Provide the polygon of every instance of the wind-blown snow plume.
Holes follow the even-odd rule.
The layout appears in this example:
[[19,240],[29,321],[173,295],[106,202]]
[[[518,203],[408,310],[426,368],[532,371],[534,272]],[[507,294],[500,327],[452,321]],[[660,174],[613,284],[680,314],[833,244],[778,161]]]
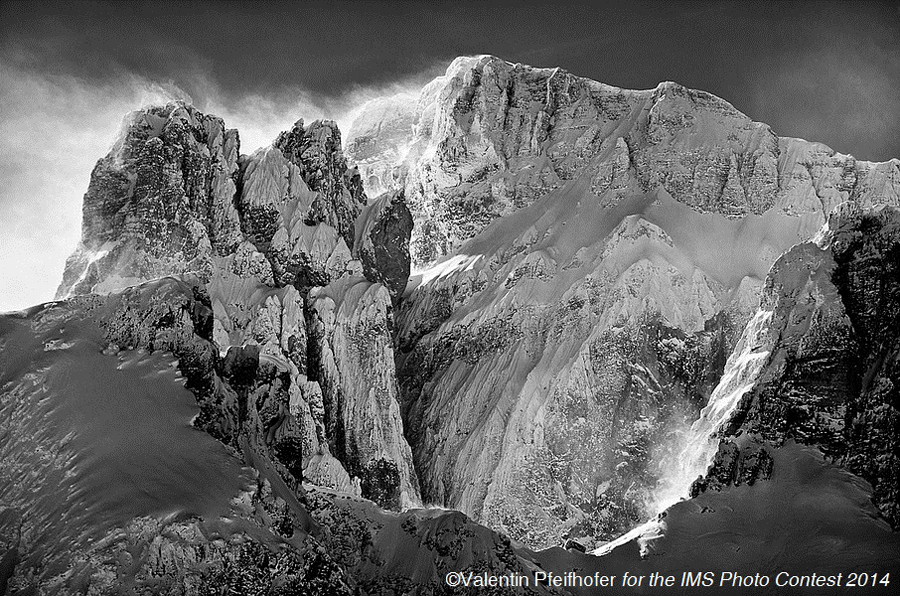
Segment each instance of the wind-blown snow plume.
[[[742,398],[754,385],[770,354],[767,344],[767,327],[772,315],[772,311],[760,309],[748,323],[726,364],[722,377],[700,415],[687,431],[680,435],[679,440],[659,461],[660,477],[657,491],[652,495],[649,509],[656,512],[657,516],[679,501],[688,497],[691,486],[696,479],[706,473],[718,449],[718,433],[732,417]],[[664,522],[657,517],[596,549],[593,554],[601,556],[634,539],[638,539],[642,552],[646,552],[647,543],[661,535],[665,528]]]
[[765,347],[767,325],[772,315],[772,311],[760,310],[748,323],[735,349],[728,360],[721,380],[711,395],[708,403],[674,451],[675,457],[662,462],[660,489],[655,496],[656,509],[661,512],[673,504],[686,497],[692,483],[706,472],[714,457],[718,446],[717,434],[731,418],[743,397],[755,384],[759,374],[766,362],[769,352]]

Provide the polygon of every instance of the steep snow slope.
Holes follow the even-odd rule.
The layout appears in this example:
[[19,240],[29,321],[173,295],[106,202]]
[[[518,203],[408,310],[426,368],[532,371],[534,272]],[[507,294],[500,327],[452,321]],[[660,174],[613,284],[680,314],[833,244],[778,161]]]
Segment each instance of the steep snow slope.
[[136,518],[181,519],[198,516],[210,519],[231,515],[232,501],[248,488],[252,475],[215,439],[191,426],[191,420],[198,412],[193,394],[186,390],[170,356],[138,350],[108,351],[98,321],[102,313],[81,319],[80,304],[48,304],[19,314],[5,315],[0,322],[3,348],[0,352],[3,442],[0,451],[0,500],[4,507],[1,534],[18,537],[29,563],[52,568],[63,550],[84,549],[108,539]]
[[573,181],[531,205],[499,220],[461,247],[457,256],[414,277],[400,315],[400,370],[408,431],[426,499],[456,507],[529,543],[549,546],[571,536],[603,541],[653,510],[651,491],[662,473],[656,463],[671,444],[665,437],[690,424],[712,391],[739,330],[755,308],[758,289],[770,264],[782,251],[814,233],[816,218],[770,212],[734,220],[712,213],[702,214],[674,200],[665,190],[631,196],[610,207],[585,194],[584,181]]
[[708,403],[701,412],[699,417],[684,434],[681,442],[671,448],[672,459],[660,461],[660,485],[653,492],[658,512],[662,513],[666,508],[687,496],[691,486],[696,479],[705,475],[717,451],[719,433],[732,419],[743,397],[756,383],[767,361],[771,342],[767,340],[772,312],[761,309],[750,321],[726,364],[721,380],[712,393]]

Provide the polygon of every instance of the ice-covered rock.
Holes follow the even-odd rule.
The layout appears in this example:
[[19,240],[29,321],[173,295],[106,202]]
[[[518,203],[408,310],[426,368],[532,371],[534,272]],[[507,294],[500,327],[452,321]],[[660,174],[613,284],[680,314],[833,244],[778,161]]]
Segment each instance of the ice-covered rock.
[[411,147],[411,136],[416,119],[417,95],[402,93],[390,96],[374,99],[363,105],[348,131],[345,151],[349,160],[359,169],[367,195],[375,197],[399,187],[405,177],[404,162]]
[[341,146],[341,134],[333,121],[315,121],[307,127],[300,119],[291,130],[280,134],[273,144],[290,162],[299,168],[299,172],[306,184],[317,196],[303,216],[305,222],[311,225],[324,223],[336,229],[349,248],[353,247],[355,221],[367,200],[359,174],[355,168],[348,168]]

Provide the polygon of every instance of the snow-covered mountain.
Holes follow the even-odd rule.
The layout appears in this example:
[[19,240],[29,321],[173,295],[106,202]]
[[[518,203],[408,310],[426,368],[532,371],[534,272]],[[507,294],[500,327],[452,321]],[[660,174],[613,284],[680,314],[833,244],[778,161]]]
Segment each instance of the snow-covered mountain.
[[626,91],[572,75],[482,56],[459,58],[418,94],[380,98],[364,105],[345,140],[332,122],[298,123],[253,155],[241,155],[239,135],[220,119],[179,102],[133,112],[113,150],[95,166],[84,202],[83,240],[66,267],[57,302],[0,318],[1,470],[0,474],[0,588],[54,593],[131,587],[156,593],[444,593],[446,571],[693,571],[698,567],[749,571],[896,567],[900,277],[900,161],[866,163],[811,142],[780,137],[715,96],[667,82],[649,91]]
[[[408,433],[425,500],[454,507],[537,548],[577,538],[594,547],[655,512],[673,448],[710,397],[745,325],[756,310],[765,275],[781,253],[815,235],[838,204],[900,206],[900,160],[874,164],[838,154],[820,144],[780,137],[715,96],[666,82],[649,91],[625,91],[552,69],[537,69],[485,56],[458,59],[408,107],[363,109],[346,144],[368,188],[393,187],[404,191],[415,221],[411,242],[415,270],[399,315],[399,371]],[[406,141],[395,131],[411,120]]]
[[567,188],[579,180],[588,187],[585,195],[605,205],[617,204],[624,196],[664,188],[678,201],[698,211],[733,218],[770,211],[792,215],[817,214],[817,226],[837,204],[848,199],[863,204],[897,201],[898,160],[875,164],[837,153],[822,144],[777,136],[766,124],[755,122],[718,97],[667,81],[648,91],[625,90],[572,75],[560,69],[544,69],[506,62],[490,55],[456,58],[444,74],[424,87],[418,97],[403,95],[369,102],[351,126],[346,142],[348,158],[358,165],[367,191],[404,188],[416,223],[412,243],[413,262],[421,265],[453,251],[493,221],[534,202],[551,190]]

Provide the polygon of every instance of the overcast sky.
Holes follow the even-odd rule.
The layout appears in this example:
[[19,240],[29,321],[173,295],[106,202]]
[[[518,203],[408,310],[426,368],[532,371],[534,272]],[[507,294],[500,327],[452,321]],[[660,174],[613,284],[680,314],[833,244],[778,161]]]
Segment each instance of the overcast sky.
[[770,124],[778,134],[816,140],[863,159],[882,160],[900,156],[900,13],[897,2],[711,3],[646,2],[569,4],[560,2],[246,2],[40,3],[0,0],[0,311],[52,299],[65,260],[80,236],[81,201],[94,163],[110,148],[125,112],[172,97],[190,98],[198,107],[224,117],[228,126],[240,128],[244,153],[266,143],[299,118],[333,117],[345,125],[353,106],[374,95],[400,88],[415,88],[437,75],[458,55],[487,53],[536,66],[559,66],[575,74],[627,88],[651,88],[664,79],[718,94],[755,119]]

